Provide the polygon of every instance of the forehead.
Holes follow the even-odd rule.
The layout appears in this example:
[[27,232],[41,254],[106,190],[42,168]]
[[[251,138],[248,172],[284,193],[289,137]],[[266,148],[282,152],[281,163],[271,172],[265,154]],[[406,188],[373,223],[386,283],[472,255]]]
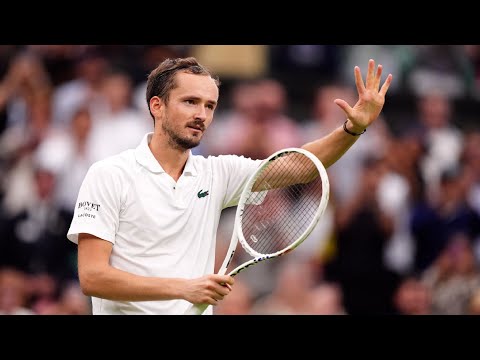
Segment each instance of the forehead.
[[176,73],[176,83],[177,87],[171,91],[174,96],[193,96],[206,99],[212,101],[218,101],[219,91],[214,79],[207,75],[200,75],[187,73],[183,72]]

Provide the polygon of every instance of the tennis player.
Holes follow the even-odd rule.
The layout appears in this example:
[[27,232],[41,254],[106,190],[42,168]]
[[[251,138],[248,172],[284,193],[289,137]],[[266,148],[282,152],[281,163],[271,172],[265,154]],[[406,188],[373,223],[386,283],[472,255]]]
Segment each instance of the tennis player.
[[[166,59],[149,74],[146,93],[147,104],[154,121],[154,131],[145,135],[137,147],[97,162],[91,166],[80,188],[72,222],[67,235],[69,240],[78,244],[78,268],[80,284],[84,293],[92,297],[92,314],[183,314],[192,303],[217,305],[232,289],[235,280],[227,275],[214,275],[215,238],[221,212],[225,208],[237,205],[243,186],[261,161],[234,155],[201,157],[192,154],[191,149],[199,145],[204,133],[212,122],[219,95],[219,80],[193,58]],[[334,101],[345,112],[347,120],[329,135],[301,146],[316,155],[327,168],[340,158],[379,115],[383,107],[386,94],[392,79],[391,73],[380,88],[382,66],[370,59],[365,84],[358,67],[354,68],[355,80],[359,98],[352,108],[342,98]],[[212,314],[211,306],[204,314]]]

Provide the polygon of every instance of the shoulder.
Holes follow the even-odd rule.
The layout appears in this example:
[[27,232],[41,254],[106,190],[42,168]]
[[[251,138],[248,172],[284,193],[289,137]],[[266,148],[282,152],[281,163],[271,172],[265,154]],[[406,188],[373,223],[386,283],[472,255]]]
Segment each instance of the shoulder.
[[197,155],[193,155],[192,159],[197,170],[201,170],[212,169],[210,170],[229,168],[240,166],[247,166],[251,165],[254,166],[260,163],[263,160],[256,160],[246,157],[239,155],[235,155],[229,154],[227,155],[211,155],[207,156]]
[[206,161],[214,163],[233,163],[231,164],[240,163],[254,163],[263,161],[261,160],[255,160],[251,158],[240,155],[229,154],[227,155],[223,155],[209,156],[204,160]]
[[247,157],[240,155],[220,155],[216,156],[211,156],[207,157],[205,161],[209,164],[209,168],[213,173],[225,175],[230,179],[234,179],[241,180],[245,175],[249,175],[258,168],[263,160],[257,160]]

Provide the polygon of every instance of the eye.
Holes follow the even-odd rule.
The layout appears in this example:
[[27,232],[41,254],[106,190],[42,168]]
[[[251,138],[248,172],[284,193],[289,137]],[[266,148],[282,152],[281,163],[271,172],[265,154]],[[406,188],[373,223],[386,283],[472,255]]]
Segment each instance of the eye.
[[214,105],[210,104],[206,106],[208,107],[207,108],[211,109],[209,110],[214,110],[215,109]]
[[184,101],[188,104],[195,104],[195,101],[191,99],[188,99]]

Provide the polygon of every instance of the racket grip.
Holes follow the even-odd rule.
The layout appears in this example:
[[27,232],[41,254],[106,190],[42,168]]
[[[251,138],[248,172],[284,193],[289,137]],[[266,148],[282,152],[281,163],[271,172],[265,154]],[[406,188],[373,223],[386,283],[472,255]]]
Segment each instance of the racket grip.
[[206,309],[209,305],[207,304],[197,304],[195,305],[191,304],[193,305],[189,307],[185,313],[185,315],[199,315],[203,314]]

